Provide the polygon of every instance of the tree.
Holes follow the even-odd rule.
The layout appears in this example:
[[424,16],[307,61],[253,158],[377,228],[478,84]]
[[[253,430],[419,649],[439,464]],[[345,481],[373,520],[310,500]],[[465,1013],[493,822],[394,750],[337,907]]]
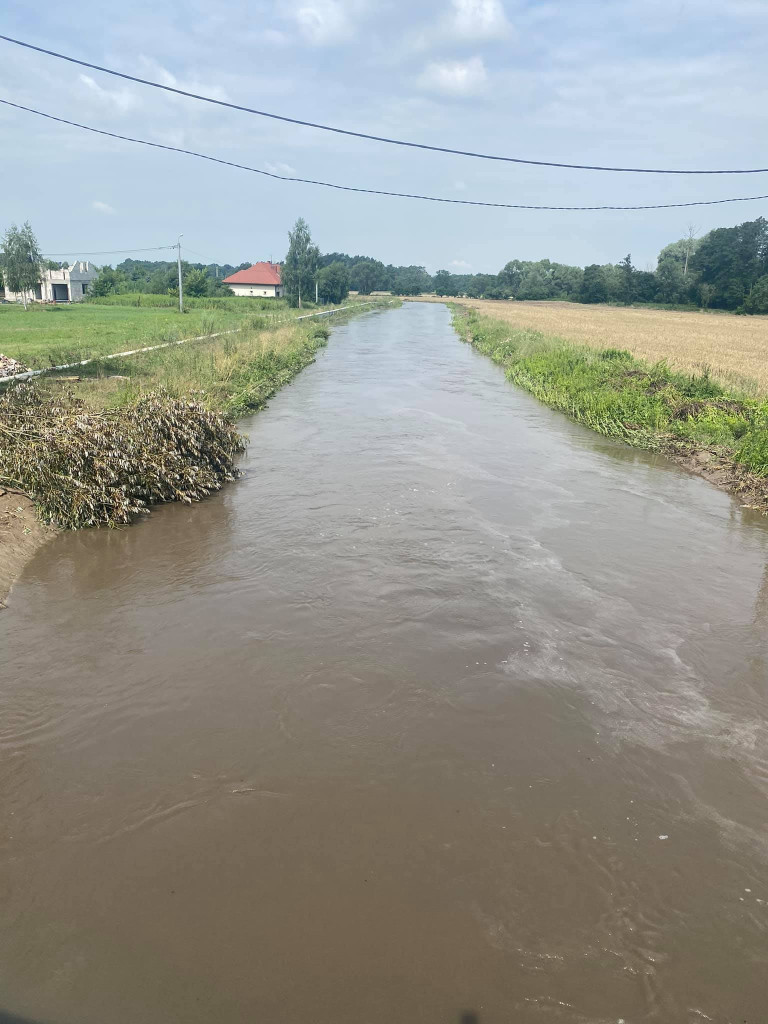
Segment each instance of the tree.
[[624,258],[618,265],[621,272],[620,297],[624,304],[629,305],[632,303],[635,293],[635,284],[634,280],[635,270],[631,261],[631,254],[627,254]]
[[349,291],[349,279],[346,267],[342,262],[335,261],[319,270],[317,277],[319,298],[322,302],[339,304],[347,298]]
[[110,266],[106,266],[101,268],[100,272],[91,284],[89,290],[89,294],[94,297],[103,297],[121,291],[126,283],[126,277],[121,271],[114,269]]
[[299,218],[289,233],[289,246],[282,271],[282,278],[286,296],[292,307],[301,307],[302,298],[306,299],[314,297],[315,283],[320,250],[312,241],[309,228],[303,218]]
[[431,277],[423,266],[399,267],[393,275],[392,290],[398,295],[406,295],[415,296],[432,290],[433,283]]
[[745,312],[752,314],[763,314],[768,313],[768,274],[760,277],[745,299],[743,308]]
[[607,301],[608,291],[604,268],[594,264],[586,267],[579,292],[579,298],[582,303],[602,303]]
[[675,258],[666,258],[659,261],[656,273],[656,277],[658,289],[658,296],[661,301],[667,303],[676,303],[682,300],[685,283],[683,268]]
[[438,270],[434,277],[434,287],[435,293],[439,298],[447,295],[451,296],[455,295],[453,276],[446,270]]
[[685,250],[685,254],[683,270],[683,277],[687,276],[690,259],[694,252],[696,247],[696,233],[697,229],[695,225],[689,224],[686,236],[684,240]]
[[633,277],[634,295],[635,301],[643,303],[653,302],[656,298],[658,283],[655,274],[649,271],[642,271],[636,270]]
[[43,259],[38,242],[29,222],[25,222],[20,229],[13,223],[2,238],[2,254],[0,258],[5,286],[10,291],[21,294],[25,310],[27,309],[28,295],[40,282]]
[[480,298],[485,297],[489,289],[493,288],[497,283],[497,279],[495,275],[483,274],[475,274],[470,277],[465,290],[468,297],[475,298]]
[[715,307],[734,309],[739,307],[761,277],[768,273],[768,221],[759,216],[755,221],[745,222],[735,227],[715,229],[701,240],[691,260],[690,266],[699,273],[702,284],[712,285],[714,289],[708,301]]
[[208,294],[209,279],[205,271],[201,269],[190,269],[183,277],[183,289],[185,294],[191,297],[200,297]]
[[551,298],[550,282],[545,270],[534,263],[526,270],[518,287],[516,296],[520,301],[543,300]]
[[363,295],[369,295],[377,286],[384,271],[383,265],[377,261],[368,259],[362,259],[353,264],[349,272],[351,287]]
[[528,264],[516,259],[507,263],[498,275],[501,284],[507,287],[510,293],[516,296]]

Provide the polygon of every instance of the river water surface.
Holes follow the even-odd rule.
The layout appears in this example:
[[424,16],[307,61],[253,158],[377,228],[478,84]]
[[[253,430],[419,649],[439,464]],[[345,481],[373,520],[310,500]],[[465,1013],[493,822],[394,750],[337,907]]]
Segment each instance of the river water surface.
[[0,1011],[51,1024],[275,1024],[359,1024],[565,1022],[766,1022],[768,1013],[768,529],[726,495],[663,460],[599,438],[508,385],[499,369],[455,338],[444,306],[412,304],[337,328],[319,359],[244,427],[252,436],[243,479],[200,506],[166,506],[132,529],[62,535],[35,557],[0,617]]

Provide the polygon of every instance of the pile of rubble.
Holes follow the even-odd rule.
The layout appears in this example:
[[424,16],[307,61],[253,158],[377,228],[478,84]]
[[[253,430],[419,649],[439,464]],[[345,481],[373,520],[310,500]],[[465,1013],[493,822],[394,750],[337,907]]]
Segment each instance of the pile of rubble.
[[30,369],[20,362],[12,358],[5,356],[0,353],[0,378],[27,372]]

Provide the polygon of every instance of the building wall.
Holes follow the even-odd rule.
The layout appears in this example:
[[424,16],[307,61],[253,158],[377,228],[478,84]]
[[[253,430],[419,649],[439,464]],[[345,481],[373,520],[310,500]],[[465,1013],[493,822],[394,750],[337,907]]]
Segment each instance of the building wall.
[[[38,293],[38,288],[33,289],[27,297],[28,301],[37,301],[50,302],[54,301],[54,292],[53,285],[65,285],[67,289],[68,301],[81,301],[87,292],[88,287],[98,274],[88,261],[76,261],[71,267],[57,270],[47,270],[43,271]],[[22,301],[22,293],[16,293],[6,290],[5,298],[10,301]]]
[[277,298],[282,296],[282,286],[277,285],[255,285],[232,284],[228,286],[236,296],[246,296],[269,297]]

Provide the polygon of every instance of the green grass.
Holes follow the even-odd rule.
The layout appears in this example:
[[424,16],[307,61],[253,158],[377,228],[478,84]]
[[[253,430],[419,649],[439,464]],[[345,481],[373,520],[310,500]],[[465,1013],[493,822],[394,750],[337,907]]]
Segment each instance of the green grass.
[[257,327],[276,325],[276,321],[294,318],[302,313],[331,307],[309,305],[303,310],[291,309],[284,300],[235,297],[189,300],[184,315],[179,313],[173,296],[129,294],[67,305],[30,304],[27,312],[18,304],[0,305],[0,353],[18,360],[33,369],[74,362],[93,357],[216,332],[250,324]]
[[674,372],[664,363],[647,364],[618,349],[597,350],[531,330],[511,328],[509,324],[454,305],[454,325],[463,338],[503,367],[509,380],[529,391],[541,401],[602,434],[615,437],[637,447],[679,453],[708,449],[759,476],[768,478],[768,402],[728,392],[705,373],[697,375]]
[[[68,385],[92,408],[111,408],[131,405],[144,395],[159,387],[178,398],[192,396],[209,410],[235,417],[262,407],[268,399],[314,358],[318,349],[325,345],[332,327],[356,313],[336,313],[332,319],[291,320],[272,327],[264,317],[251,317],[245,329],[237,333],[204,342],[172,346],[154,351],[110,360],[97,359],[76,371],[81,379]],[[38,378],[39,385],[53,398],[63,385],[55,373]],[[393,304],[393,300],[378,302],[381,306]]]
[[27,311],[16,305],[0,305],[0,353],[18,360],[31,368],[68,363],[91,357],[198,335],[237,326],[246,318],[231,311],[192,310],[183,315],[170,309],[80,304],[68,306],[30,305]]
[[[203,297],[184,296],[184,309],[226,309],[243,312],[280,308],[285,311],[288,307],[285,300],[261,297],[238,296],[230,295]],[[161,294],[135,292],[114,295],[86,298],[84,305],[125,306],[143,308],[161,308],[178,309],[178,297],[170,294]]]

